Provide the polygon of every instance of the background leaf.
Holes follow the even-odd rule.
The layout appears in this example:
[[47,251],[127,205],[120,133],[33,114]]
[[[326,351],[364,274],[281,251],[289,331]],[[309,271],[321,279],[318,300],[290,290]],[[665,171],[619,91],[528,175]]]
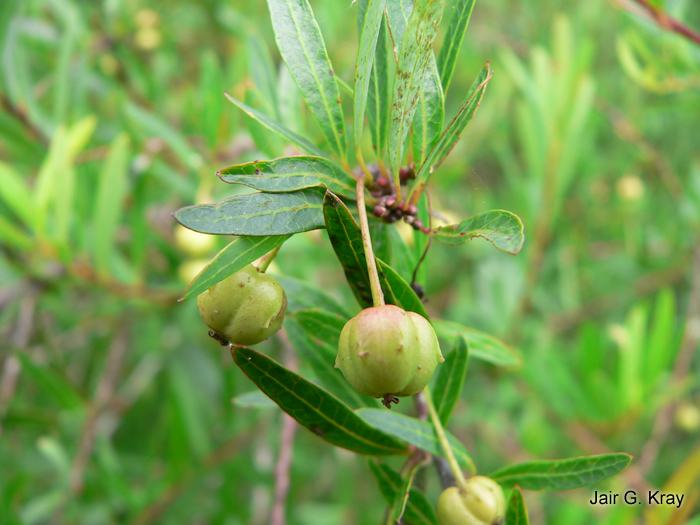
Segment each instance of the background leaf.
[[202,233],[226,235],[257,236],[265,236],[286,235],[324,227],[323,216],[323,191],[312,188],[294,192],[279,194],[257,193],[232,197],[215,205],[205,204],[182,208],[173,214],[177,221],[185,227]]
[[333,445],[367,455],[384,455],[405,454],[407,449],[402,443],[368,425],[348,407],[326,391],[285,368],[263,354],[246,347],[234,346],[231,350],[235,362],[252,381],[267,395],[300,424]]
[[592,485],[617,474],[626,468],[633,458],[629,455],[622,453],[600,455],[550,461],[536,461],[524,463],[504,468],[490,474],[488,476],[507,488],[516,485],[524,489],[531,490],[540,490],[563,491]]
[[471,217],[455,225],[439,227],[433,231],[435,239],[445,244],[454,245],[466,243],[476,237],[481,237],[493,243],[498,249],[514,255],[519,252],[524,241],[523,226],[522,221],[513,213],[502,210],[491,210]]
[[419,93],[418,102],[413,120],[412,147],[414,163],[418,166],[422,164],[428,153],[435,145],[441,135],[445,112],[443,88],[440,83],[440,78],[433,54],[431,56],[425,74],[422,88]]
[[267,0],[278,47],[314,117],[317,121],[330,147],[342,160],[346,160],[347,146],[342,108],[340,104],[340,97],[334,71],[329,58],[324,41],[308,0]]
[[481,360],[491,363],[498,366],[505,366],[516,367],[521,365],[522,361],[518,353],[512,348],[492,336],[471,328],[468,328],[454,322],[442,320],[434,320],[432,324],[438,336],[453,342],[458,335],[464,337],[468,343],[470,355]]

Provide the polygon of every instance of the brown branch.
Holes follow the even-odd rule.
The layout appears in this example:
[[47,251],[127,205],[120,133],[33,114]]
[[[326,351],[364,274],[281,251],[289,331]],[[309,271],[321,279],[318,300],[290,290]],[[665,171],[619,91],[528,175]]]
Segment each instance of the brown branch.
[[73,494],[80,494],[84,488],[83,481],[83,473],[89,462],[92,452],[97,431],[97,422],[100,415],[110,403],[114,393],[116,383],[123,358],[126,352],[128,339],[125,327],[128,323],[120,323],[119,331],[109,348],[103,372],[98,384],[97,390],[87,416],[79,443],[79,447],[70,471],[70,487]]
[[[275,490],[274,503],[270,521],[271,525],[285,525],[286,502],[290,484],[290,470],[293,457],[293,445],[297,424],[295,420],[287,414],[283,412],[280,446],[278,458],[275,468]],[[293,371],[297,370],[297,363],[296,354],[289,340],[284,327],[277,334],[278,339],[283,345],[283,358],[284,366]]]
[[651,20],[655,22],[658,26],[664,30],[676,33],[697,44],[700,45],[700,33],[672,17],[664,10],[654,5],[648,0],[617,0],[618,5],[622,8],[628,11],[634,12],[639,11],[631,6],[632,2],[636,2]]
[[44,146],[48,146],[50,141],[46,135],[33,123],[31,121],[25,111],[16,106],[4,93],[0,92],[0,107],[19,121],[28,132],[41,142]]

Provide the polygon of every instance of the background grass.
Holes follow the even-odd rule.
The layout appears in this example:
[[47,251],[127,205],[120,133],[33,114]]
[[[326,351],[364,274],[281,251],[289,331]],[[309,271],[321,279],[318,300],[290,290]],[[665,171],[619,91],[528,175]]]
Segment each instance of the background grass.
[[[282,415],[277,408],[247,408],[230,400],[254,388],[207,333],[193,300],[175,303],[200,261],[214,255],[229,240],[182,239],[170,214],[183,205],[221,200],[241,190],[218,182],[213,173],[227,165],[281,155],[286,146],[251,123],[221,95],[224,90],[265,108],[264,91],[251,80],[266,51],[276,70],[280,63],[264,1],[6,0],[0,6],[0,474],[0,523],[193,523],[268,523]],[[447,100],[449,116],[486,59],[495,73],[480,109],[461,143],[434,177],[433,205],[446,217],[464,217],[493,208],[510,209],[523,219],[527,236],[524,250],[515,257],[496,251],[482,239],[461,247],[434,246],[428,259],[426,285],[429,313],[495,334],[518,348],[525,359],[522,369],[506,371],[472,360],[464,392],[450,427],[473,454],[482,473],[522,460],[622,451],[637,457],[630,469],[601,486],[558,494],[525,493],[533,524],[694,524],[700,474],[698,363],[696,354],[700,319],[700,48],[609,1],[494,0],[477,3]],[[295,440],[288,511],[289,524],[379,524],[385,506],[364,458],[333,448],[302,428]],[[358,310],[323,231],[294,236],[279,253],[273,271],[309,280]],[[351,82],[356,51],[355,10],[348,0],[312,1],[337,74]],[[646,492],[651,486],[686,495],[682,509],[588,505],[593,490]],[[279,96],[290,100],[285,122],[320,143],[321,135],[281,68]],[[700,27],[700,4],[691,0],[661,0],[655,3],[691,26]],[[435,502],[440,488],[432,472],[425,480],[429,498]],[[259,346],[277,358],[279,341],[273,339]]]

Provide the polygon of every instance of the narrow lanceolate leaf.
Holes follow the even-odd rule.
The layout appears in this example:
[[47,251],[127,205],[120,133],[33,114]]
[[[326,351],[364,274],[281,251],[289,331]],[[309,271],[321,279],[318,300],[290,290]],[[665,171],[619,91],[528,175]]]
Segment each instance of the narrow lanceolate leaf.
[[518,352],[496,338],[488,334],[461,325],[457,323],[443,320],[434,320],[432,323],[438,337],[453,341],[459,336],[465,337],[469,347],[470,356],[493,364],[499,366],[514,367],[521,366],[522,362],[521,358]]
[[257,193],[232,197],[214,205],[196,205],[183,208],[174,213],[175,219],[187,228],[203,233],[251,236],[268,236],[285,235],[307,231],[324,227],[323,214],[323,194],[321,189],[311,188],[294,192],[281,194]]
[[302,309],[318,308],[343,318],[348,319],[352,316],[351,312],[347,311],[345,307],[334,298],[321,289],[311,285],[305,281],[286,276],[276,275],[277,279],[283,287],[288,298],[287,312],[292,313]]
[[287,128],[278,122],[264,114],[232,97],[228,93],[224,93],[229,100],[243,111],[250,117],[289,142],[295,145],[307,153],[311,155],[323,157],[328,157],[328,155],[302,137]]
[[[379,430],[428,452],[444,457],[444,453],[434,428],[433,424],[394,412],[389,412],[385,409],[363,408],[355,411],[361,418]],[[459,464],[463,465],[472,472],[476,471],[473,461],[464,447],[454,436],[446,432],[448,441]]]
[[261,237],[237,237],[216,255],[199,273],[187,287],[179,301],[196,296],[238,271],[281,244],[288,239],[288,235],[281,236]]
[[475,2],[475,0],[459,0],[454,4],[454,9],[438,58],[437,62],[440,73],[442,86],[445,94],[447,91],[454,72],[458,54],[466,32]]
[[433,56],[432,47],[442,16],[444,8],[444,0],[419,0],[414,6],[400,49],[397,69],[394,81],[390,124],[389,131],[389,153],[393,169],[397,172],[403,156],[404,143],[413,118],[418,100],[419,93],[423,85],[425,72],[430,60]]
[[356,149],[360,150],[365,111],[378,38],[382,21],[386,0],[366,0],[362,2],[364,10],[362,29],[360,35],[355,73],[355,84],[353,104],[354,120],[354,140]]
[[444,118],[444,95],[434,57],[431,55],[423,83],[423,87],[420,91],[416,110],[413,120],[413,130],[412,141],[414,161],[419,167],[425,159],[428,153],[435,145],[441,134]]
[[403,480],[403,482],[397,493],[393,504],[392,515],[394,522],[401,524],[401,521],[405,513],[410,494],[411,489],[415,475],[420,467],[420,463],[417,462],[413,464]]
[[306,332],[334,348],[333,355],[337,354],[337,349],[341,331],[349,319],[348,317],[340,315],[318,308],[309,308],[295,311],[293,315],[302,326]]
[[491,75],[488,62],[481,71],[467,93],[466,100],[458,113],[443,132],[436,144],[432,149],[419,169],[413,191],[422,191],[433,171],[444,159],[459,140],[473,117],[480,103]]
[[[437,520],[432,506],[423,493],[415,489],[411,488],[409,494],[404,516],[407,522],[413,525],[437,525]],[[376,479],[381,493],[388,504],[392,505],[401,489],[404,483],[400,475],[384,463],[378,463],[370,458],[369,463],[370,467]]]
[[[336,254],[343,268],[349,284],[354,294],[361,306],[368,307],[373,305],[364,249],[359,226],[350,212],[343,202],[331,192],[327,192],[324,201],[324,209],[323,213],[328,234]],[[377,268],[386,303],[396,305],[406,310],[415,312],[427,318],[427,313],[420,300],[407,282],[403,279],[388,265],[377,259]]]
[[492,210],[474,216],[455,225],[440,227],[433,231],[434,238],[443,244],[452,245],[465,244],[478,236],[489,241],[500,250],[514,255],[518,253],[522,247],[524,240],[523,225],[519,217],[510,212],[502,210]]
[[345,379],[341,371],[334,366],[337,352],[337,343],[333,346],[322,339],[311,335],[302,325],[299,319],[295,316],[287,316],[284,323],[290,342],[299,356],[314,372],[319,382],[333,394],[353,409],[375,404],[371,398],[363,396],[353,389]]
[[386,12],[386,16],[393,48],[394,60],[398,65],[399,55],[405,34],[413,10],[414,0],[387,0]]
[[516,486],[513,490],[510,497],[506,511],[505,525],[529,525],[529,520],[524,500],[520,488]]
[[276,87],[277,82],[274,64],[271,57],[264,40],[258,35],[254,33],[250,33],[247,38],[248,50],[248,65],[250,73],[256,88],[262,96],[263,100],[267,105],[271,115],[277,120],[281,120]]
[[268,161],[257,161],[231,166],[218,172],[217,175],[222,181],[233,184],[242,184],[264,192],[273,193],[284,193],[312,187],[323,187],[343,196],[351,198],[355,195],[355,180],[351,175],[335,162],[324,157],[300,156],[280,158]]
[[382,456],[407,453],[407,447],[396,439],[368,425],[346,405],[325,390],[283,367],[267,356],[247,347],[234,346],[230,349],[235,362],[250,379],[267,395],[300,424],[333,445],[362,454]]
[[389,82],[387,45],[388,41],[386,23],[382,20],[378,35],[374,61],[369,87],[366,112],[372,140],[372,145],[380,158],[383,153],[387,140],[389,117]]
[[437,379],[433,391],[433,396],[434,402],[438,415],[443,426],[446,426],[448,422],[461,393],[466,375],[469,356],[468,344],[462,335],[456,337],[454,347],[451,353],[446,357],[445,361],[439,368]]
[[631,461],[632,457],[624,453],[614,453],[601,455],[550,461],[536,461],[524,463],[501,469],[488,476],[507,488],[516,485],[524,489],[537,490],[564,491],[592,485],[617,474],[626,468]]
[[324,41],[308,0],[267,0],[278,47],[314,117],[317,121],[331,149],[342,159],[346,159],[347,149],[342,108],[340,102],[339,90],[334,71],[329,58]]

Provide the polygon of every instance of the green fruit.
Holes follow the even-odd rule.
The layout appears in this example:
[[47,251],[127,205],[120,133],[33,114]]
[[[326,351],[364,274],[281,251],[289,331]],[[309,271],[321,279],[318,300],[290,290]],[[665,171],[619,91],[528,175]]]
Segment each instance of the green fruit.
[[252,345],[267,339],[281,328],[287,304],[285,293],[279,282],[271,276],[260,272],[251,264],[242,269],[198,296],[198,308],[203,321],[217,334],[233,344]]
[[438,343],[434,330],[428,321],[418,314],[405,311],[397,306],[387,305],[366,309],[346,323],[341,333],[336,367],[341,369],[347,381],[360,393],[377,398],[392,396],[410,396],[422,390],[431,378],[437,365],[444,361]]
[[483,476],[475,476],[467,480],[466,488],[451,487],[443,491],[439,498],[437,506],[437,516],[439,525],[494,525],[502,522],[505,516],[506,504],[502,489],[495,481]]

